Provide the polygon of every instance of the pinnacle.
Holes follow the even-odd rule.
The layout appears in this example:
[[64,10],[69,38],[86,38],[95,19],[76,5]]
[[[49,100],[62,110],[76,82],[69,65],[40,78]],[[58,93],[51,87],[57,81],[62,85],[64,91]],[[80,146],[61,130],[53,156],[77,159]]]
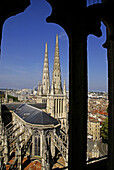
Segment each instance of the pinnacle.
[[56,38],[55,53],[54,61],[53,72],[52,84],[52,86],[54,81],[54,86],[55,94],[59,94],[60,93],[61,95],[62,91],[62,88],[61,83],[62,85],[61,80],[61,74],[60,65],[59,50],[58,35],[59,34],[56,34]]
[[56,44],[58,44],[58,34],[56,34]]
[[50,82],[49,78],[50,80],[49,75],[49,68],[48,59],[48,55],[47,42],[46,41],[45,50],[44,65],[43,70],[42,82],[43,94],[47,94],[48,92],[48,90],[50,86]]
[[45,53],[47,53],[47,43],[46,41],[45,49]]

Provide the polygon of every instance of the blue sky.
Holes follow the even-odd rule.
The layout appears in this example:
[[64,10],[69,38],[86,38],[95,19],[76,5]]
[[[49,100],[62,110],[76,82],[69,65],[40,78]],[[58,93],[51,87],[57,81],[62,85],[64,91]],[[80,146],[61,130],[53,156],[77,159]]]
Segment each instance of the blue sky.
[[[2,46],[2,50],[0,64],[0,88],[32,88],[38,85],[38,80],[42,80],[43,62],[44,58],[45,46],[46,40],[48,44],[49,70],[50,70],[50,80],[52,76],[53,65],[54,59],[55,43],[56,33],[59,37],[60,60],[61,64],[62,82],[65,78],[67,85],[68,89],[68,79],[69,71],[68,73],[69,62],[68,57],[69,59],[69,41],[66,33],[63,28],[62,28],[56,24],[46,23],[46,19],[51,13],[51,6],[44,0],[31,0],[31,4],[25,11],[25,12],[9,18],[5,23],[3,29]],[[105,28],[102,24],[103,36],[99,39],[91,35],[88,38],[88,68],[89,86],[89,90],[98,91],[106,91],[107,87],[107,83],[106,58],[106,50],[103,49],[101,44],[105,41]]]
[[107,64],[108,66],[107,59],[107,50],[101,46],[105,43],[106,39],[106,28],[103,23],[101,23],[102,37],[98,38],[92,35],[90,35],[89,34],[87,43],[88,45],[87,49],[88,59],[88,87],[89,91],[108,91],[108,69]]

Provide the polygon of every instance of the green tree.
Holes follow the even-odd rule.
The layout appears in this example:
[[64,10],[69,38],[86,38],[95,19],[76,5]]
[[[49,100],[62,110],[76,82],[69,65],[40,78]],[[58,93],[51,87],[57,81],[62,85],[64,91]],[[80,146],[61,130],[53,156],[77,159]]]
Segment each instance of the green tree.
[[18,97],[13,97],[15,96],[8,95],[9,100],[11,98],[12,98],[14,102],[19,102]]
[[108,143],[108,119],[107,117],[103,123],[102,122],[101,132],[101,136],[103,140],[104,143]]

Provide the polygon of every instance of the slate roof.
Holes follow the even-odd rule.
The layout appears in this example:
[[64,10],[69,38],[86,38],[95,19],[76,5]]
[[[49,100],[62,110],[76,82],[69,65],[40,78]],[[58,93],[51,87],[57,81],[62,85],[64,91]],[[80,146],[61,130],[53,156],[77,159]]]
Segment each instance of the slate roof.
[[[11,110],[15,111],[21,104],[22,106],[22,103],[8,103],[6,104],[2,104],[3,111],[4,110]],[[44,103],[28,103],[28,105],[30,105],[40,109],[46,109],[46,104]]]
[[15,111],[21,104],[22,103],[17,103],[19,104],[16,103],[14,104],[2,104],[2,109],[3,111],[7,110],[11,110]]
[[46,109],[46,103],[27,103],[30,105],[40,109]]
[[27,104],[23,104],[21,105],[16,109],[15,113],[25,121],[32,124],[45,125],[49,125],[53,124],[55,125],[59,124],[57,120],[54,118],[50,116],[50,115],[39,109],[34,107]]

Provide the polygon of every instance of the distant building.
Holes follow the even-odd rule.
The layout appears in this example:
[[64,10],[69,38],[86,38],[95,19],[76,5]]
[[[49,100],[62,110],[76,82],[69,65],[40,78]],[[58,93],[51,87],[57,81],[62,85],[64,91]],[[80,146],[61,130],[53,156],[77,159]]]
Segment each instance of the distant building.
[[92,136],[92,140],[99,140],[100,138],[100,123],[97,119],[93,118],[90,118],[89,116],[88,120],[88,124],[87,129],[88,127],[87,132],[87,134]]

